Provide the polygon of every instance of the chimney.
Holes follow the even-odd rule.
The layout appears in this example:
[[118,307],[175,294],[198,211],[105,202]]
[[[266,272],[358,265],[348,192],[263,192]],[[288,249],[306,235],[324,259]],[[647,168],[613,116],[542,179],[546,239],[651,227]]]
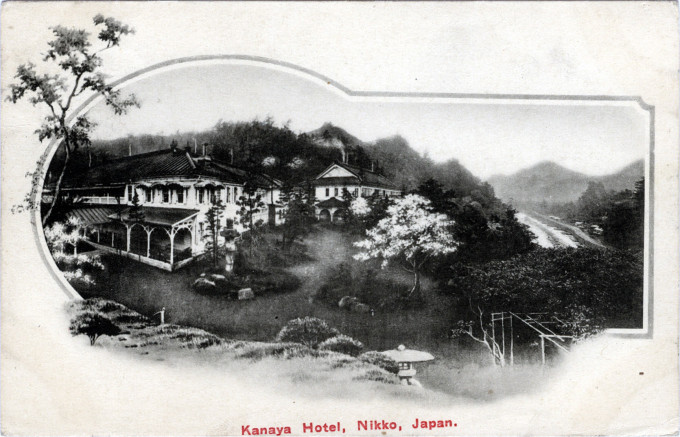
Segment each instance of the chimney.
[[230,156],[230,164],[234,165],[233,164],[234,160],[234,155],[233,148],[230,148],[229,152]]
[[374,162],[375,161],[371,160],[371,172],[374,172]]
[[206,156],[206,149],[207,143],[203,143],[202,155],[205,156]]
[[129,156],[132,156],[131,149],[131,144],[132,143],[128,142]]
[[194,142],[194,154],[197,154],[197,142],[195,138],[193,138]]
[[342,163],[346,164],[347,162],[347,155],[345,150],[343,146],[340,150],[342,155]]

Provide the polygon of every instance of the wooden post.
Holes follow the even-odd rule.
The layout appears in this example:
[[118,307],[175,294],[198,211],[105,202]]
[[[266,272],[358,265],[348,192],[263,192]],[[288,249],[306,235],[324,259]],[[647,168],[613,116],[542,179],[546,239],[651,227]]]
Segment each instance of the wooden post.
[[145,230],[147,234],[147,254],[147,258],[150,258],[150,237],[152,230],[150,231],[145,229]]
[[545,365],[545,337],[542,335],[540,336],[541,340],[541,349],[542,365]]
[[[497,344],[495,340],[495,319],[493,314],[491,314],[492,332],[492,350],[496,350],[497,348]],[[497,356],[496,358],[496,353],[493,354],[494,360],[494,364],[496,364]]]
[[112,231],[112,234],[111,247],[115,247],[114,243],[115,239],[115,232]]
[[126,226],[126,236],[127,240],[126,245],[126,251],[129,252],[130,252],[130,245],[131,227],[127,225]]
[[502,338],[502,350],[503,358],[505,358],[505,330],[504,326],[505,314],[503,311],[501,314],[501,318]]
[[514,366],[514,356],[513,352],[514,336],[512,320],[512,314],[511,314],[509,319],[510,323],[510,362],[511,366]]
[[172,267],[174,259],[174,238],[175,234],[174,230],[171,230],[170,235],[170,267],[172,271]]

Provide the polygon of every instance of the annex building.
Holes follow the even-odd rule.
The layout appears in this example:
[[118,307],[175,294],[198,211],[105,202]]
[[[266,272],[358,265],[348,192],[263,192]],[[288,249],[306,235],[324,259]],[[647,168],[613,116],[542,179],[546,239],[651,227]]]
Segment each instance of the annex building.
[[323,222],[338,222],[343,220],[343,211],[346,204],[343,200],[343,194],[346,190],[353,198],[377,196],[390,197],[399,196],[403,193],[392,181],[370,169],[353,166],[346,163],[336,161],[317,176],[313,181],[315,198],[320,201],[316,204],[316,213],[319,220]]

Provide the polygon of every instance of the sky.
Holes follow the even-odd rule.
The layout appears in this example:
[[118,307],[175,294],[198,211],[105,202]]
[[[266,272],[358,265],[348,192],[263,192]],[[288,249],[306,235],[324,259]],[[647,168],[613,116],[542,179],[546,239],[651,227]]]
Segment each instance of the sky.
[[205,65],[186,65],[152,74],[124,87],[124,92],[134,93],[141,102],[141,108],[132,110],[125,116],[115,116],[102,103],[91,109],[90,115],[98,124],[93,134],[94,139],[110,139],[128,135],[184,132],[209,129],[219,121],[242,121],[271,116],[279,125],[289,121],[293,131],[304,132],[315,129],[329,121],[365,141],[396,135],[402,135],[415,150],[437,161],[457,159],[478,177],[485,178],[497,174],[509,174],[542,161],[554,161],[570,169],[593,175],[609,174],[645,156],[648,134],[644,113],[633,105],[613,105],[608,102],[595,105],[574,104],[498,103],[486,101],[405,99],[387,101],[377,98],[354,100],[298,74],[256,65],[221,64]]

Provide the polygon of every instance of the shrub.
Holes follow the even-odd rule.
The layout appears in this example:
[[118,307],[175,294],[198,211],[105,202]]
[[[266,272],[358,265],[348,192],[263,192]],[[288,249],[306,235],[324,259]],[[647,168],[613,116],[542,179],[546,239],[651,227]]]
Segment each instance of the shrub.
[[364,373],[360,375],[353,378],[355,380],[365,380],[378,382],[388,384],[399,384],[399,378],[395,375],[387,372],[381,369],[369,369]]
[[390,373],[395,374],[399,373],[399,367],[397,362],[391,358],[384,354],[376,351],[369,351],[360,355],[358,358],[363,362],[374,365]]
[[318,347],[321,350],[328,350],[353,356],[357,356],[363,348],[363,344],[360,342],[348,336],[341,334],[328,339],[319,344]]
[[300,286],[300,280],[295,276],[282,269],[273,269],[270,271],[263,271],[254,273],[249,276],[248,285],[246,286],[253,288],[258,294],[269,293],[283,293],[293,291]]
[[102,335],[114,336],[120,334],[121,330],[112,322],[107,318],[97,313],[87,312],[83,312],[71,320],[70,331],[74,336],[81,334],[87,335],[90,340],[90,344],[94,345],[96,340]]
[[267,357],[271,357],[294,358],[308,356],[307,352],[309,349],[302,345],[295,343],[251,343],[241,348],[237,354],[237,358],[245,359],[260,360]]
[[281,342],[290,342],[301,343],[310,347],[315,347],[320,343],[332,337],[339,335],[339,333],[336,329],[331,327],[323,320],[312,317],[296,318],[288,322],[281,330],[276,337],[276,341]]

